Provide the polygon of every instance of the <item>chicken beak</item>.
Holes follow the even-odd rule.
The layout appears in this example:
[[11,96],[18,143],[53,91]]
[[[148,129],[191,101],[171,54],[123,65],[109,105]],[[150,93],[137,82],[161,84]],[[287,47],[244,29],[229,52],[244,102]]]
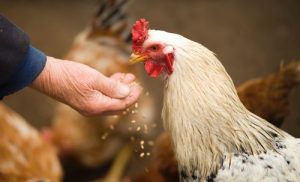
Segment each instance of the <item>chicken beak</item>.
[[137,63],[145,61],[145,56],[138,55],[134,54],[131,54],[129,61],[132,63]]

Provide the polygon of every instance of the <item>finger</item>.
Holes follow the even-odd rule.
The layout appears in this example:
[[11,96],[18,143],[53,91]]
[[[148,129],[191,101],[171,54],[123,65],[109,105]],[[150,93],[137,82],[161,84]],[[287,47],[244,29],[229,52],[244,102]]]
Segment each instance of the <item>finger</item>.
[[135,80],[136,77],[132,74],[130,73],[116,73],[114,74],[110,77],[110,78],[121,81],[123,83],[128,83],[126,84],[131,83]]
[[131,82],[135,81],[136,77],[132,74],[130,73],[126,73],[124,78],[123,81],[125,83],[133,83]]
[[[128,84],[123,83],[119,80],[118,80],[101,75],[97,81],[98,82],[97,87],[96,89],[98,90],[105,95],[112,98],[120,99],[128,96],[130,92],[130,88]],[[114,77],[121,77],[121,75],[117,75]]]
[[130,106],[136,102],[140,94],[142,89],[141,88],[137,83],[131,85],[131,92],[129,96],[124,99],[113,99],[112,102],[108,103],[107,108],[110,111],[118,111],[123,110]]
[[125,78],[125,73],[115,73],[109,77],[116,80],[123,80],[124,76]]
[[98,104],[100,105],[97,107],[102,109],[101,112],[115,112],[123,110],[132,105],[136,102],[141,93],[142,89],[138,84],[134,83],[132,84],[131,85],[131,91],[129,95],[129,96],[124,99],[114,99],[107,97],[102,97],[102,100],[101,97]]

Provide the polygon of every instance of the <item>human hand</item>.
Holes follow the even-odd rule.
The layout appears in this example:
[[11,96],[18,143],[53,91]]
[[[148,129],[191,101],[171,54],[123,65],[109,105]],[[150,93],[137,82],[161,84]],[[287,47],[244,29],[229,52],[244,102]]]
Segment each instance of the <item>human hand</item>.
[[57,100],[67,104],[81,113],[81,114],[89,116],[102,114],[108,112],[116,112],[125,109],[136,102],[141,92],[141,88],[135,81],[134,83],[135,77],[131,74],[117,73],[108,78],[99,72],[85,65],[79,63],[56,59],[51,57],[47,57],[47,61],[44,69],[38,77],[33,82],[31,86],[36,89],[52,97]]

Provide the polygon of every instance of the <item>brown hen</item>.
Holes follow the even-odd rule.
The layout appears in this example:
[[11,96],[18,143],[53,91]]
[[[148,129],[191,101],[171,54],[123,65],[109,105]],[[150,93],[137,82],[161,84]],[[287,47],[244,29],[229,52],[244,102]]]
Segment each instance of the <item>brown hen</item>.
[[300,62],[292,62],[281,66],[280,70],[276,73],[271,74],[266,76],[250,80],[244,83],[237,88],[239,97],[243,104],[251,111],[265,119],[273,124],[279,128],[289,113],[289,95],[291,91],[294,87],[300,83]]
[[23,118],[3,104],[0,103],[0,182],[18,182],[22,181],[41,182],[57,182],[61,180],[62,176],[62,170],[56,154],[56,151],[53,146],[45,142],[37,131],[27,123]]

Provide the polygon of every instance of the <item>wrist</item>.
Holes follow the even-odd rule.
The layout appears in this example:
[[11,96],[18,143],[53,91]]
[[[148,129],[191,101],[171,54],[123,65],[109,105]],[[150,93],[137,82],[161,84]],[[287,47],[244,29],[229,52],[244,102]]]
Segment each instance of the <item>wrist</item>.
[[32,83],[31,87],[51,97],[56,100],[64,103],[72,107],[77,110],[80,110],[80,105],[83,104],[84,100],[78,101],[78,100],[82,99],[83,95],[85,88],[77,88],[83,84],[78,82],[78,76],[81,79],[86,80],[88,79],[81,78],[78,73],[82,70],[82,67],[78,67],[78,64],[68,61],[58,59],[51,57],[47,57],[47,61],[44,69],[38,77]]
[[55,61],[56,62],[55,58],[47,56],[47,58],[45,66],[43,70],[33,82],[32,81],[31,87],[35,89],[48,95],[53,96],[53,93],[50,91],[53,86],[55,81],[55,77],[52,76],[58,74],[59,73],[54,73],[58,71]]

